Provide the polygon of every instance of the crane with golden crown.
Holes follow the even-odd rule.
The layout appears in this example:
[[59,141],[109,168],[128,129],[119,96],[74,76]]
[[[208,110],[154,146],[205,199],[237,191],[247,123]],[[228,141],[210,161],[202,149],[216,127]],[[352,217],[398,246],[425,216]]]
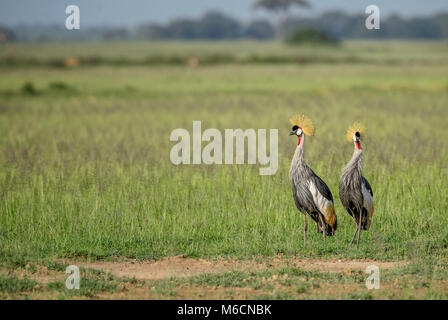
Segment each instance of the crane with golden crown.
[[291,118],[292,130],[289,135],[294,135],[298,137],[298,142],[291,165],[290,172],[290,178],[292,185],[293,196],[298,210],[304,214],[304,245],[306,245],[306,234],[307,230],[306,217],[308,213],[317,224],[317,231],[323,234],[324,242],[327,236],[333,236],[337,228],[337,219],[334,207],[332,193],[326,184],[309,168],[304,159],[304,151],[305,135],[312,136],[314,132],[314,127],[310,119],[302,115],[298,115]]
[[349,142],[353,140],[354,148],[353,156],[347,165],[343,168],[339,188],[340,199],[343,205],[354,220],[356,225],[355,232],[351,240],[350,245],[352,244],[357,234],[357,247],[359,246],[359,242],[361,230],[368,230],[370,227],[374,211],[373,193],[370,184],[362,175],[363,151],[361,145],[361,136],[365,133],[365,128],[361,123],[356,123],[348,128],[346,137]]

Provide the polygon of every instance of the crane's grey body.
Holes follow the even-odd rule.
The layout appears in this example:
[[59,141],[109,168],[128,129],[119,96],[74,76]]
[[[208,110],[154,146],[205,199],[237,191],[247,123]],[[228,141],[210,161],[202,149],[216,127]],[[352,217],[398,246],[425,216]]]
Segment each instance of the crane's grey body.
[[359,235],[361,230],[369,230],[374,210],[373,192],[369,183],[362,175],[363,152],[361,148],[358,149],[355,144],[353,156],[347,165],[343,168],[339,188],[340,199],[343,205],[354,220],[356,224],[356,229],[351,244],[357,232],[358,232],[358,244],[359,242]]
[[[304,160],[303,150],[304,138],[303,133],[301,139],[297,147],[291,164],[290,173],[290,178],[292,185],[293,196],[297,207],[305,216],[308,213],[317,224],[318,228],[318,232],[322,232],[324,236],[329,235],[333,235],[337,228],[337,220],[334,209],[332,193],[327,186],[308,166]],[[304,239],[306,240],[306,218],[304,215]]]

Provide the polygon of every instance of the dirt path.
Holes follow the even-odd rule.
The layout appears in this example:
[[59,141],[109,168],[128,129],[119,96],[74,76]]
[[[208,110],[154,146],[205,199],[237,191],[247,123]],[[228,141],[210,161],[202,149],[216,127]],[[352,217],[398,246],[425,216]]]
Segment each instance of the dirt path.
[[[56,259],[66,265],[70,264],[109,272],[119,278],[117,282],[111,284],[112,291],[98,290],[98,284],[107,284],[108,278],[93,272],[84,274],[90,281],[81,296],[66,291],[64,285],[68,275],[63,271],[56,271],[37,264],[32,264],[17,268],[0,268],[0,276],[31,279],[37,282],[33,289],[27,288],[25,291],[3,296],[7,298],[56,299],[65,298],[130,299],[251,299],[255,297],[292,298],[346,297],[347,293],[351,293],[353,298],[374,297],[366,291],[364,282],[340,282],[335,278],[305,278],[275,273],[266,278],[262,275],[254,276],[236,277],[240,283],[233,285],[229,282],[210,281],[185,283],[174,282],[161,283],[152,280],[161,280],[173,277],[188,277],[209,274],[220,274],[232,271],[246,271],[277,270],[284,268],[295,268],[335,273],[346,276],[351,280],[354,275],[364,274],[368,265],[377,265],[382,271],[410,263],[407,261],[379,261],[364,259],[314,259],[279,256],[270,258],[260,257],[249,260],[223,259],[194,259],[181,256],[167,257],[157,261],[152,260],[96,261],[90,262],[79,260]],[[405,276],[400,277],[401,285],[397,286],[398,277],[394,281],[382,282],[381,287],[383,291],[375,294],[376,298],[401,296],[405,297],[417,294],[422,297],[428,294],[433,294],[431,290],[446,292],[446,283],[432,282],[425,281],[425,287],[419,282],[412,282]],[[134,278],[147,281],[125,281],[125,278]],[[420,294],[415,290],[416,286],[422,288]]]
[[136,279],[153,280],[158,280],[173,277],[186,277],[204,274],[214,274],[232,271],[251,271],[284,267],[298,267],[307,270],[316,270],[326,272],[349,273],[353,271],[365,271],[367,266],[371,265],[375,265],[382,269],[390,269],[408,263],[401,261],[351,260],[339,259],[307,259],[278,257],[265,259],[261,261],[253,260],[246,261],[229,259],[215,260],[196,259],[186,258],[182,256],[164,258],[158,261],[97,262],[84,262],[64,261],[62,262],[73,264],[84,267],[107,271],[118,277],[135,277]]

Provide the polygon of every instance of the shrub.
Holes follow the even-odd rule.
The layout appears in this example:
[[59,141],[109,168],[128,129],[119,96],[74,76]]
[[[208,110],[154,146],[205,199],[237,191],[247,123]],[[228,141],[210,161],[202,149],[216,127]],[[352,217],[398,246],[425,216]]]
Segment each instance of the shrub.
[[68,90],[70,89],[69,85],[62,81],[53,81],[55,82],[50,82],[48,86],[50,90]]
[[25,82],[22,87],[21,90],[23,94],[32,95],[36,95],[37,93],[37,91],[35,87],[33,82],[27,81],[29,82]]
[[326,32],[321,30],[315,29],[302,29],[291,32],[286,39],[286,43],[294,45],[301,44],[317,44],[334,45],[338,44],[338,40],[330,35]]

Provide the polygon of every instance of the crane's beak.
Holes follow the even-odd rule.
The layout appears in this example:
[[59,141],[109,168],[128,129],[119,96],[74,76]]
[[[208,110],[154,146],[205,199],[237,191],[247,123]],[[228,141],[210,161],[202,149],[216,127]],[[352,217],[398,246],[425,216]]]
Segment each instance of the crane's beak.
[[296,135],[297,131],[291,131],[289,134],[289,136],[294,135]]

